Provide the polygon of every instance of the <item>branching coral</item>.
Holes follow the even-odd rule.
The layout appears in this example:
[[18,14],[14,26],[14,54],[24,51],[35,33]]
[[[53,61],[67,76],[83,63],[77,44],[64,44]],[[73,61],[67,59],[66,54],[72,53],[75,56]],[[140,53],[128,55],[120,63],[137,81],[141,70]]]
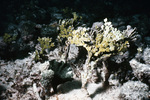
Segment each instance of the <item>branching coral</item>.
[[[73,30],[72,33],[72,37],[71,34],[68,38],[68,42],[69,40],[70,44],[74,44],[78,46],[82,46],[87,49],[88,54],[87,61],[86,61],[84,66],[83,67],[83,73],[81,73],[82,86],[85,87],[86,82],[87,84],[88,79],[90,79],[92,75],[92,71],[94,68],[94,66],[98,60],[102,60],[111,56],[111,55],[115,55],[119,53],[124,53],[122,52],[126,51],[129,46],[129,42],[128,39],[132,34],[132,33],[129,35],[125,34],[125,31],[122,32],[118,30],[112,26],[111,22],[108,22],[106,17],[106,19],[104,19],[104,23],[101,27],[97,27],[97,28],[98,29],[89,31],[89,29],[84,27],[85,28],[81,27],[80,26],[77,30]],[[92,57],[96,58],[93,60]],[[93,65],[91,62],[91,61],[93,61]]]
[[74,12],[73,14],[73,18],[69,19],[60,20],[59,23],[59,30],[60,32],[58,36],[58,39],[61,43],[62,41],[62,40],[67,38],[73,35],[72,34],[72,33],[77,24],[76,24],[79,19],[80,21],[81,17],[80,17]]
[[54,43],[52,43],[52,39],[48,37],[47,38],[45,37],[41,38],[36,39],[39,41],[40,45],[40,50],[39,51],[37,50],[34,52],[36,53],[35,56],[35,61],[41,60],[40,59],[40,58],[42,55],[43,57],[46,49],[50,49],[50,48],[54,47]]
[[97,33],[94,32],[94,31],[90,33],[87,32],[88,29],[86,28],[78,28],[78,29],[73,31],[73,37],[69,37],[68,40],[69,40],[71,44],[76,44],[76,45],[85,47],[89,53],[94,54],[94,56],[97,56],[107,54],[111,54],[125,51],[128,47],[129,46],[129,42],[126,40],[125,39],[125,34],[122,32],[121,32],[115,28],[112,27],[111,22],[107,22],[107,18],[106,20],[105,18],[104,23],[105,21],[104,25],[102,25]]
[[48,37],[47,38],[45,37],[41,38],[36,39],[39,41],[41,48],[40,54],[43,54],[45,50],[50,48],[53,47],[54,47],[54,43],[50,43],[52,42],[52,39]]

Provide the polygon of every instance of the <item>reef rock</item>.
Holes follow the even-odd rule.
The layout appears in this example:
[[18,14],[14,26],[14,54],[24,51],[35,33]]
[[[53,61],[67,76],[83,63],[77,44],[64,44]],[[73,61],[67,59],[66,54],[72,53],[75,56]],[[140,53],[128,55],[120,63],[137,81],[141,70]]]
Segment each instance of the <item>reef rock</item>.
[[134,59],[133,58],[130,62],[130,64],[132,68],[133,72],[135,76],[136,77],[138,77],[136,78],[143,82],[149,84],[150,84],[150,65],[146,64],[143,64]]
[[120,93],[120,98],[123,98],[120,100],[124,99],[122,100],[148,100],[149,91],[149,87],[145,84],[139,81],[128,81],[130,82],[126,82],[121,88]]

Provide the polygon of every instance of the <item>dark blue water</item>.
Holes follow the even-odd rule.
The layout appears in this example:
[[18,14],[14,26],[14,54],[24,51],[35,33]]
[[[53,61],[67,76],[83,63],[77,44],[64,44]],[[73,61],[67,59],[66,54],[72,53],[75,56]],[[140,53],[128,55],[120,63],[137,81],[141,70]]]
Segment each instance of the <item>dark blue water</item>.
[[103,16],[108,17],[114,16],[119,13],[120,15],[127,16],[137,13],[141,13],[145,14],[150,15],[150,9],[149,5],[148,0],[1,0],[0,3],[0,35],[2,35],[5,31],[8,24],[13,20],[14,20],[13,17],[14,13],[22,13],[19,10],[22,5],[26,5],[27,4],[31,1],[37,1],[37,5],[42,8],[46,9],[49,7],[54,7],[61,8],[68,7],[74,9],[74,11],[78,12],[93,13],[97,15],[97,18],[99,18]]

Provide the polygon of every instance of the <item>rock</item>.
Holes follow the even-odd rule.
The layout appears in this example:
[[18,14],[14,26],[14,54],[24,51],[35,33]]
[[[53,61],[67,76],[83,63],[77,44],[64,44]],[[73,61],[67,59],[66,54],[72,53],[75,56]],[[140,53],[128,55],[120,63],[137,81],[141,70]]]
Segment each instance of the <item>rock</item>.
[[139,81],[131,81],[127,82],[124,84],[123,85],[121,88],[120,95],[121,100],[148,100],[149,91],[149,87],[145,84]]
[[51,16],[53,19],[57,19],[58,20],[63,19],[62,14],[58,13],[52,13]]
[[67,58],[70,62],[74,63],[76,60],[78,56],[79,52],[79,48],[76,46],[72,44],[71,44],[69,49],[68,58]]
[[33,40],[33,35],[24,35],[22,38],[22,39],[24,42],[28,42],[32,40]]
[[42,72],[46,70],[48,70],[49,66],[49,61],[45,61],[44,63],[40,63],[38,66],[39,70]]
[[110,60],[118,64],[122,63],[123,62],[127,59],[129,58],[129,53],[130,55],[129,51],[124,52],[126,53],[116,55],[111,57]]
[[112,23],[113,27],[118,27],[118,23],[114,22]]
[[57,27],[56,26],[52,26],[51,24],[49,25],[42,25],[41,30],[41,34],[43,37],[46,36],[55,36],[57,31]]
[[7,45],[3,40],[2,36],[1,38],[0,36],[0,60],[2,56],[5,56]]
[[124,21],[120,21],[119,24],[119,26],[121,26],[125,24],[125,22]]
[[34,29],[36,24],[34,22],[30,21],[20,21],[19,25],[17,27],[18,32],[20,32],[22,36],[30,34],[34,32],[35,30]]
[[140,21],[140,16],[142,15],[137,14],[132,16],[132,22],[131,20],[130,24],[138,24]]
[[7,31],[11,32],[15,32],[14,31],[17,27],[18,26],[12,23],[11,22],[8,26]]
[[150,45],[150,37],[145,37],[144,40],[146,44]]
[[36,23],[35,28],[40,29],[42,28],[42,25],[41,24],[37,24]]
[[148,48],[144,49],[143,56],[142,57],[146,64],[149,64],[150,67],[150,48],[146,47]]
[[22,83],[23,86],[32,86],[32,82],[34,82],[29,78],[25,78]]
[[51,7],[48,9],[52,12],[56,12],[54,13],[59,12],[61,11],[56,7]]
[[143,64],[134,59],[133,58],[130,62],[131,67],[135,76],[136,77],[138,77],[136,78],[143,82],[149,84],[150,84],[150,65],[146,64]]
[[52,80],[54,76],[54,71],[50,70],[46,70],[42,72],[41,77],[42,75],[41,82],[42,84],[45,88],[49,86],[50,85]]
[[94,22],[91,29],[96,30],[94,29],[100,28],[103,24],[103,22]]
[[126,27],[125,26],[121,26],[117,29],[121,31],[122,31],[126,29]]
[[50,69],[52,69],[54,71],[55,75],[61,78],[62,79],[71,79],[73,75],[72,68],[67,64],[62,61],[60,62],[55,61],[57,60],[54,60],[50,61]]
[[51,91],[49,91],[53,88],[52,84],[52,81],[54,77],[54,70],[53,72],[50,68],[50,70],[46,70],[41,73],[41,77],[42,77],[40,81],[41,81],[41,83],[43,86],[45,90],[45,92],[47,95],[51,95],[50,94]]
[[57,87],[58,85],[68,81],[71,81],[73,77],[73,75],[72,68],[66,63],[65,63],[62,61],[59,62],[55,60],[51,60],[53,61],[50,61],[50,65],[49,69],[53,70],[54,72],[54,76],[52,82],[52,86],[55,93],[57,92]]
[[6,89],[6,86],[2,85],[0,85],[0,94],[1,96],[2,92],[6,91],[7,87]]
[[145,36],[144,41],[146,44],[146,45],[150,45],[150,37],[146,37]]

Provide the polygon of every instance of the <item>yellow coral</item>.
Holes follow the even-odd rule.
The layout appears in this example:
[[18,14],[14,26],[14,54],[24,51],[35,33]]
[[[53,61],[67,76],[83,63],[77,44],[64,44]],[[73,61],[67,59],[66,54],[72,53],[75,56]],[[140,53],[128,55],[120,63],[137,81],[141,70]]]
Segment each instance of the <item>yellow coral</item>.
[[52,39],[48,37],[46,37],[40,38],[40,36],[37,40],[39,41],[41,49],[40,54],[43,54],[45,50],[50,48],[53,47],[54,47],[54,43],[52,43]]
[[[129,42],[124,40],[126,37],[124,33],[118,30],[111,25],[111,22],[107,22],[107,19],[104,19],[104,26],[103,24],[100,28],[100,30],[96,30],[99,32],[93,32],[93,34],[89,34],[91,33],[87,31],[89,30],[84,27],[81,27],[76,30],[73,30],[72,32],[72,36],[70,36],[68,37],[68,41],[72,44],[74,44],[78,46],[82,46],[87,50],[88,54],[87,63],[86,61],[86,66],[88,66],[85,72],[86,78],[85,78],[86,80],[83,79],[82,81],[87,81],[90,77],[88,73],[91,73],[94,67],[89,64],[92,57],[93,56],[95,56],[96,59],[95,62],[99,60],[97,59],[101,59],[109,57],[112,55],[118,54],[118,53],[126,51],[129,46]],[[84,82],[84,86],[85,84],[87,82]]]
[[73,36],[73,33],[75,25],[76,22],[82,18],[80,17],[76,14],[76,12],[71,13],[73,14],[73,18],[71,19],[65,19],[60,21],[59,23],[60,25],[59,26],[59,30],[60,32],[58,36],[58,39],[61,43],[62,41],[62,39],[67,39],[69,37]]

